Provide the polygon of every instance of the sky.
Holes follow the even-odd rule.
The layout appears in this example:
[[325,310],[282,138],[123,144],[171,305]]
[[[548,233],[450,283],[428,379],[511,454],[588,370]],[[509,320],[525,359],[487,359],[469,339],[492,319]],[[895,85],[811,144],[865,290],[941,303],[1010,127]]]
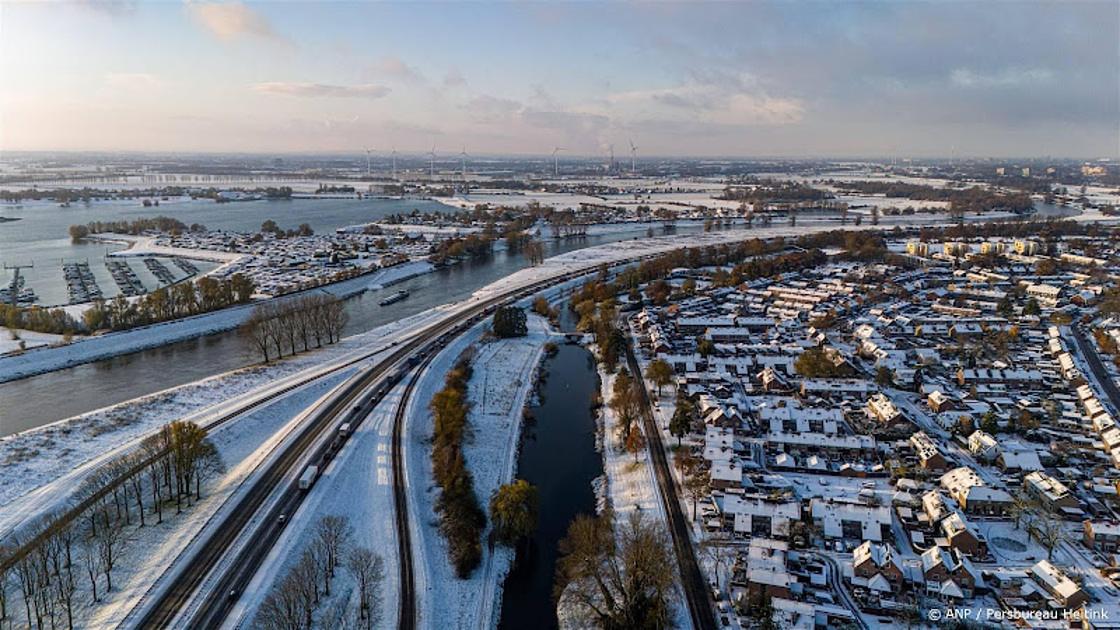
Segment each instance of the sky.
[[598,3],[96,2],[0,2],[0,151],[31,150],[234,152],[414,152],[542,155],[562,146],[565,155],[629,155],[632,143],[641,156],[1117,157],[1120,152],[1120,2],[726,2]]

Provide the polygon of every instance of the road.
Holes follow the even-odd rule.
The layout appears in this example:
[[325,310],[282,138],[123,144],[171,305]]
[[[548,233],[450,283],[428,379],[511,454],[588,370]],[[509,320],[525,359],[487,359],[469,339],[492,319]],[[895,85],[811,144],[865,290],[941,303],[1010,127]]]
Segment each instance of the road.
[[[660,432],[654,419],[653,408],[645,386],[639,388],[642,408],[642,418],[651,460],[659,487],[663,508],[668,518],[683,591],[688,605],[693,627],[698,630],[712,630],[718,627],[709,597],[707,586],[696,559],[689,529],[689,523],[681,508],[674,479],[670,471]],[[627,360],[631,373],[640,379],[642,373],[631,344],[626,343]]]
[[[217,576],[198,610],[186,625],[195,628],[217,628],[236,602],[236,596],[241,593],[282,532],[287,521],[279,516],[293,514],[305,495],[290,479],[294,471],[302,470],[308,453],[312,453],[310,461],[322,465],[333,453],[331,441],[322,439],[338,426],[337,420],[346,416],[353,404],[363,411],[355,416],[358,423],[372,409],[393,379],[384,379],[392,364],[384,363],[375,368],[369,369],[343,388],[321,408],[286,449],[273,460],[217,528],[214,533],[139,620],[140,627],[169,627],[177,618],[182,608],[227,553],[279,486],[284,489],[253,534],[252,541],[241,548],[229,571]],[[398,357],[403,350],[393,354]]]
[[837,563],[832,557],[824,553],[815,553],[814,555],[825,562],[829,572],[828,579],[828,583],[834,585],[836,591],[839,595],[845,607],[853,614],[855,623],[859,625],[863,630],[868,630],[868,625],[863,618],[859,608],[853,600],[844,583],[843,576]]
[[1114,411],[1120,410],[1120,390],[1101,361],[1093,345],[1079,328],[1069,327],[1078,349],[1079,353],[1089,367],[1094,378],[1103,392],[1109,400]]
[[396,409],[393,422],[392,453],[394,508],[398,546],[399,594],[398,628],[402,630],[413,630],[416,625],[416,607],[411,540],[411,530],[409,526],[405,465],[403,453],[404,426],[408,404],[416,385],[433,353],[415,372],[408,384]]

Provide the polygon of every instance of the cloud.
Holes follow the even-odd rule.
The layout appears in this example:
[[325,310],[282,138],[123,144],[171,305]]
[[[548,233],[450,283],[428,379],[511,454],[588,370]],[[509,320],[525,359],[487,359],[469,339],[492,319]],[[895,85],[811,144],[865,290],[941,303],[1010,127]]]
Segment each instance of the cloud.
[[246,36],[290,43],[276,32],[264,16],[240,2],[219,3],[211,2],[187,2],[187,11],[195,21],[212,34],[220,39],[229,41]]
[[267,94],[312,98],[324,97],[331,98],[360,98],[375,99],[385,97],[391,92],[390,88],[376,84],[338,85],[303,82],[265,82],[252,85],[252,90]]
[[757,86],[757,82],[749,75],[694,76],[686,83],[673,87],[619,92],[608,95],[606,101],[610,105],[629,110],[654,110],[671,117],[683,115],[702,119],[711,122],[734,125],[777,125],[801,122],[806,108],[798,98],[770,96]]
[[467,85],[467,82],[464,76],[457,70],[450,70],[443,77],[442,83],[445,88],[452,88],[463,87]]
[[405,82],[424,82],[426,80],[423,74],[413,66],[409,65],[400,58],[395,56],[387,56],[370,65],[368,69],[370,73],[376,76],[386,77]]
[[952,71],[950,79],[953,84],[963,87],[1009,87],[1027,85],[1035,85],[1049,82],[1054,76],[1050,70],[1043,68],[1008,68],[995,73],[980,73],[967,68],[957,68]]
[[109,73],[104,76],[105,83],[109,88],[124,90],[146,90],[158,87],[162,83],[159,79],[153,75],[146,73]]
[[485,123],[491,123],[508,122],[512,116],[524,109],[524,105],[516,100],[488,95],[478,95],[462,106],[476,122]]
[[104,14],[111,17],[121,17],[134,14],[137,7],[137,0],[80,0],[77,4],[93,11]]

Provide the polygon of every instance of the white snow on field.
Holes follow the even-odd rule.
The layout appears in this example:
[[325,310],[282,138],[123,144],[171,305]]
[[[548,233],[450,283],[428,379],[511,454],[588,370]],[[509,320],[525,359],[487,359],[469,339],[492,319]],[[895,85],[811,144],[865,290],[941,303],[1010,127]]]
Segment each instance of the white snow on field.
[[[367,547],[384,558],[384,580],[381,586],[381,620],[377,627],[396,627],[399,602],[398,564],[391,465],[392,421],[404,389],[403,381],[390,392],[356,430],[351,438],[320,477],[245,591],[245,595],[228,617],[225,627],[253,627],[252,621],[261,603],[297,561],[314,537],[314,525],[322,515],[337,515],[349,518],[353,531],[350,547]],[[332,585],[332,595],[322,603],[316,613],[317,627],[330,628],[353,627],[358,607],[356,584],[344,567],[338,571]]]
[[[0,356],[0,383],[7,381],[77,365],[233,329],[245,321],[255,307],[257,303],[235,306],[209,313],[153,325],[91,337],[74,337],[73,343],[63,346],[38,349],[14,356]],[[432,265],[426,261],[416,261],[382,269],[374,273],[313,289],[341,297],[353,295],[369,288],[387,285],[432,270]],[[80,312],[86,307],[76,305]],[[283,301],[287,297],[275,298]]]
[[63,342],[63,335],[49,334],[17,329],[14,333],[19,337],[13,340],[12,331],[4,327],[0,332],[0,356],[19,351]]
[[458,579],[450,562],[446,541],[440,534],[434,506],[439,491],[432,478],[430,451],[432,420],[426,404],[444,384],[444,376],[466,347],[475,344],[476,352],[469,394],[473,406],[470,416],[471,434],[464,448],[464,456],[473,476],[476,495],[484,510],[488,509],[489,498],[498,486],[511,480],[514,474],[523,407],[531,389],[535,370],[548,337],[547,326],[543,319],[533,316],[529,318],[530,332],[528,337],[480,342],[482,327],[478,326],[452,343],[432,361],[417,385],[409,405],[406,446],[417,594],[420,626],[427,628],[445,627],[451,618],[456,628],[489,628],[495,626],[500,612],[501,582],[511,566],[514,555],[511,549],[500,547],[491,549],[484,543],[490,532],[489,525],[484,534],[482,563],[467,580]]
[[[668,527],[647,449],[642,449],[636,457],[627,451],[620,434],[622,422],[608,404],[612,396],[613,387],[617,374],[607,374],[600,370],[601,382],[600,394],[605,404],[601,409],[601,424],[600,447],[603,454],[607,496],[613,509],[617,526],[625,523],[631,512],[638,511],[658,520]],[[640,422],[636,421],[635,427],[640,427]]]

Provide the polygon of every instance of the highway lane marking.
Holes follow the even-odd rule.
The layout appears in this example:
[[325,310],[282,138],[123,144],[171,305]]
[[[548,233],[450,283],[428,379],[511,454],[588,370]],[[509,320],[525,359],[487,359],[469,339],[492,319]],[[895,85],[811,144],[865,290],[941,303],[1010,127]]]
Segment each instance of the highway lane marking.
[[377,482],[379,486],[380,485],[384,486],[389,484],[388,468],[378,466],[378,472],[377,470],[378,478]]

